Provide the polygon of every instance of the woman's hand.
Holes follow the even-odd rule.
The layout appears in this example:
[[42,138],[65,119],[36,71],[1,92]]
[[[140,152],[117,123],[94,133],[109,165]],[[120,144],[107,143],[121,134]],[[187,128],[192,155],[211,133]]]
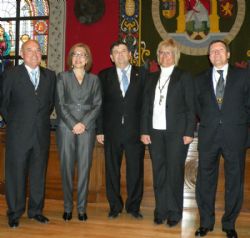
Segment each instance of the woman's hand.
[[84,124],[82,123],[77,123],[73,128],[72,132],[77,135],[84,133],[86,128]]

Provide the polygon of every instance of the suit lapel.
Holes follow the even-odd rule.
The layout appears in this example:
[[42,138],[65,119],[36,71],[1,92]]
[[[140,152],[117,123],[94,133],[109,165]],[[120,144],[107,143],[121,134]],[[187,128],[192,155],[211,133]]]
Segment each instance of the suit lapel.
[[46,84],[46,79],[47,81],[45,73],[44,68],[40,67],[39,66],[40,74],[39,84],[37,88],[38,91],[42,91],[44,88]]
[[152,88],[151,86],[152,93],[152,98],[151,96],[152,105],[153,107],[155,97],[155,93],[158,80],[159,80],[161,71],[159,71],[155,73],[153,78],[151,79],[152,81]]
[[212,68],[207,72],[206,77],[205,83],[206,82],[209,89],[209,90],[211,97],[211,98],[213,102],[216,106],[219,110],[219,108],[216,97],[214,89],[213,80],[213,68]]
[[136,83],[137,79],[138,81],[139,74],[137,69],[136,69],[133,65],[131,69],[130,80],[129,85],[126,93],[125,96],[125,98],[128,93],[129,95],[129,93],[132,89]]
[[210,70],[207,76],[208,81],[209,85],[209,88],[211,92],[215,99],[216,101],[216,97],[214,89],[213,80],[213,70]]
[[119,93],[122,98],[122,92],[120,88],[120,84],[117,71],[116,67],[115,68],[114,66],[110,72],[110,76],[108,77],[107,78],[110,84],[110,89],[113,88],[114,90],[114,92],[119,92]]
[[[231,67],[229,67],[228,70],[226,81],[225,89],[224,94],[223,100],[223,104],[227,101],[227,99],[230,94],[231,90],[233,87],[234,79],[233,81],[234,76],[233,75],[233,71]],[[221,106],[223,107],[223,105]]]
[[134,84],[136,79],[138,76],[138,74],[134,67],[131,68],[130,81],[129,86],[127,91],[127,93],[132,86],[133,88],[133,84]]
[[172,73],[170,76],[168,88],[167,93],[167,97],[166,102],[171,95],[172,90],[173,91],[172,89],[175,84],[178,80],[179,79],[178,74],[178,70],[176,68],[175,66]]
[[21,66],[21,78],[20,83],[27,85],[29,88],[34,89],[33,83],[31,81],[28,71],[23,63]]

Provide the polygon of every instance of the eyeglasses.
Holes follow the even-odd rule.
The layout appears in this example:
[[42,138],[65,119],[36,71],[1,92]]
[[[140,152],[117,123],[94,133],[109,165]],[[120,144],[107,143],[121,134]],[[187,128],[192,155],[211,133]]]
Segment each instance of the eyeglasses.
[[159,55],[169,56],[173,54],[173,52],[171,51],[159,51]]
[[86,58],[89,56],[87,54],[81,53],[72,53],[72,57],[78,58],[76,57],[82,58]]

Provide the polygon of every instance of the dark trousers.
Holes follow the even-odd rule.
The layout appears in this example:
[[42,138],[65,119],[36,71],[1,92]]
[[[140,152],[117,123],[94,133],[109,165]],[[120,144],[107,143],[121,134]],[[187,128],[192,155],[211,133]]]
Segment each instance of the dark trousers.
[[242,148],[241,150],[236,150],[233,148],[228,148],[223,137],[223,132],[221,128],[219,128],[214,138],[214,143],[212,143],[209,149],[205,150],[199,149],[199,162],[196,187],[196,198],[200,215],[200,225],[209,228],[213,228],[215,223],[215,201],[218,178],[220,157],[223,156],[224,160],[225,186],[225,211],[222,220],[222,228],[227,229],[235,229],[235,222],[243,202],[244,168],[246,150]]
[[106,180],[106,192],[108,201],[110,206],[110,210],[118,212],[121,212],[123,208],[123,201],[121,196],[120,187],[120,179],[121,175],[120,172],[122,160],[123,153],[125,153],[126,165],[126,174],[127,194],[127,198],[125,206],[127,212],[136,212],[140,210],[140,206],[143,194],[143,178],[144,162],[143,164],[145,147],[139,140],[136,142],[127,140],[125,141],[120,141],[114,140],[112,141],[105,137],[104,150],[105,148],[105,158]]
[[29,189],[28,216],[32,217],[38,214],[41,214],[44,205],[45,187],[46,172],[48,155],[48,148],[41,148],[40,144],[34,135],[33,145],[28,148],[22,148],[17,145],[7,145],[6,152],[5,172],[6,186],[6,199],[8,207],[8,212],[7,212],[9,219],[17,219],[24,213],[26,205],[26,186],[29,178]]
[[188,145],[184,145],[183,141],[183,137],[179,135],[174,133],[170,133],[165,130],[152,130],[151,135],[151,143],[149,147],[152,162],[153,176],[153,182],[155,197],[155,210],[154,214],[155,218],[164,219],[168,219],[178,221],[182,218],[183,204],[183,194],[184,178],[185,162],[187,154],[188,149]]

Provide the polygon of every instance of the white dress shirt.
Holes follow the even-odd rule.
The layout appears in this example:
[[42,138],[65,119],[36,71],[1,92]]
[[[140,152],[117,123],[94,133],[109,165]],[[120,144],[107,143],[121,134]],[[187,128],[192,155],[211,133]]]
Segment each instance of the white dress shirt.
[[[166,68],[162,67],[161,68],[161,72],[160,77],[157,83],[155,90],[154,106],[153,111],[153,129],[164,130],[168,129],[167,128],[166,115],[166,101],[168,89],[169,84],[171,75],[175,66],[175,65]],[[160,97],[163,96],[162,98]]]

